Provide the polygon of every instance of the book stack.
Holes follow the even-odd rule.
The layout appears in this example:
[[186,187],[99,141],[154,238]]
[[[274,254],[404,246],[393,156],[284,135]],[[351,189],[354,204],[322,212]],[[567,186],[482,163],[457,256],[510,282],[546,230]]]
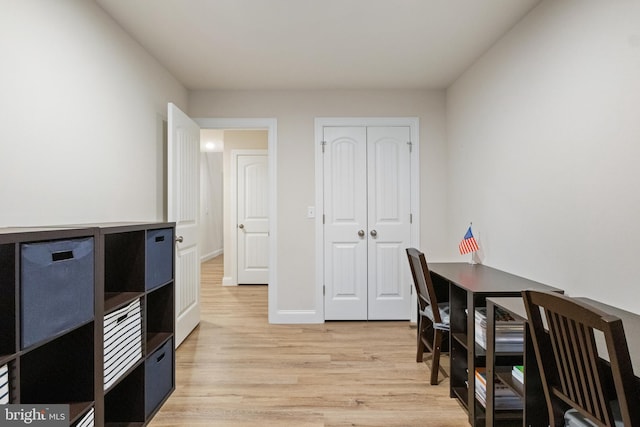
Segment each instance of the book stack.
[[[496,306],[495,317],[496,315],[495,332],[495,352],[523,352],[523,336],[524,325],[522,321],[517,321],[507,312]],[[475,342],[481,347],[486,350],[487,332],[486,307],[480,307],[475,310]]]
[[521,365],[517,365],[512,367],[512,374],[513,378],[519,382],[519,383],[524,384],[524,367]]
[[[494,380],[494,410],[522,410],[523,408],[522,399],[511,389],[503,383],[497,378]],[[477,400],[486,408],[486,373],[485,368],[477,368],[475,371],[475,395]]]

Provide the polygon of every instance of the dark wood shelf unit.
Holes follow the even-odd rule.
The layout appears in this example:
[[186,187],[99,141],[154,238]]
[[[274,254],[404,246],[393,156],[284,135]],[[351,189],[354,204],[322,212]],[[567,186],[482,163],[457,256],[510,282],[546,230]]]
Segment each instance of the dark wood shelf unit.
[[511,411],[507,410],[501,411],[497,411],[494,415],[492,423],[489,421],[481,405],[476,401],[477,406],[479,407],[476,412],[476,425],[483,427],[522,427],[522,420],[521,411]]
[[557,290],[555,288],[479,264],[461,263],[433,263],[429,265],[433,282],[442,288],[446,287],[449,293],[450,315],[450,396],[458,399],[461,404],[468,412],[471,426],[484,426],[486,422],[484,407],[475,399],[475,368],[485,368],[487,364],[487,352],[475,342],[475,310],[486,305],[486,298],[494,297],[519,296],[522,289],[538,289]]
[[173,283],[169,283],[158,288],[156,288],[148,292],[147,297],[146,309],[147,313],[146,336],[146,342],[147,354],[151,354],[165,342],[173,336],[174,326],[175,320],[173,315],[174,299],[174,294]]
[[134,364],[125,371],[123,373],[113,384],[106,389],[105,388],[104,393],[105,397],[113,390],[117,388],[119,383],[126,379],[130,374],[144,364],[144,358],[141,358]]
[[144,405],[144,366],[140,363],[135,369],[123,377],[121,381],[114,386],[105,396],[104,400],[105,410],[105,426],[109,426],[114,423],[127,424],[131,423],[140,424],[145,422]]
[[[75,224],[68,226],[0,228],[0,366],[7,365],[9,382],[9,404],[69,404],[69,424],[76,423],[93,410],[94,426],[145,426],[176,387],[173,339],[175,329],[174,310],[174,263],[173,244],[175,224],[163,222],[151,223],[130,223]],[[56,244],[71,240],[92,240],[93,283],[85,280],[92,287],[93,297],[90,320],[78,319],[69,327],[44,334],[23,347],[25,323],[22,319],[27,309],[23,306],[26,300],[22,295],[27,286],[23,276],[27,274],[22,266],[25,252],[33,243]],[[105,316],[137,300],[140,300],[140,316],[131,320],[139,323],[140,358],[118,377],[108,390],[104,390],[104,362]],[[145,410],[145,403],[148,398],[145,388],[145,365],[150,364],[149,355],[155,352],[166,355],[171,364],[165,363],[161,372],[165,384],[159,397],[154,395],[152,402],[158,404]],[[149,263],[148,236],[150,230],[160,230],[164,245],[160,254],[152,254],[154,263]],[[161,272],[162,282],[151,290],[147,289],[147,274]],[[54,316],[67,314],[56,305],[48,305],[55,308]],[[53,250],[50,254],[55,262],[61,260]],[[47,269],[42,284],[50,277]],[[87,303],[77,304],[87,311]],[[158,265],[162,268],[153,270]]]
[[[539,404],[536,400],[544,401],[544,397],[537,394],[541,389],[541,385],[530,336],[526,323],[526,315],[521,296],[509,298],[490,298],[487,302],[487,327],[488,353],[491,353],[488,371],[494,374],[487,379],[489,388],[498,379],[522,399],[523,407],[521,411],[510,411],[510,416],[520,421],[520,426],[539,425],[548,425],[546,407],[542,410],[533,409]],[[516,320],[525,322],[524,333],[523,351],[519,353],[495,352],[495,312],[498,308],[507,312]],[[497,426],[510,425],[503,422],[504,416],[501,411],[494,408],[494,401],[487,402],[487,419]],[[511,370],[514,365],[526,365],[525,375],[527,379],[522,383],[514,379]]]
[[122,227],[100,228],[101,239],[104,245],[104,290],[105,296],[115,293],[129,293],[144,292],[144,274],[145,234],[144,230],[136,230],[117,232]]
[[[104,289],[104,311],[105,315],[125,306],[140,298],[141,303],[142,329],[142,358],[134,364],[104,392],[104,404],[96,413],[104,420],[104,426],[144,426],[153,416],[158,408],[149,416],[145,415],[145,367],[147,357],[173,337],[175,328],[174,311],[174,288],[173,275],[161,286],[148,290],[146,285],[150,252],[148,245],[148,234],[160,230],[165,230],[170,238],[166,243],[170,245],[171,250],[168,254],[168,258],[162,262],[170,264],[170,272],[174,271],[173,247],[174,233],[174,224],[166,223],[109,223],[95,225],[99,228],[100,242],[105,258],[105,270],[102,276]],[[175,388],[173,365],[171,374],[173,385],[159,407]]]
[[460,404],[467,410],[468,410],[468,388],[466,387],[452,387],[451,390],[452,395],[451,397],[457,398]]
[[[525,396],[524,384],[513,378],[510,368],[500,369],[500,367],[496,367],[494,372],[497,378],[504,384],[514,391],[514,393],[522,398]],[[522,361],[518,362],[521,366]]]
[[89,401],[87,402],[74,402],[70,404],[69,411],[69,420],[71,426],[75,422],[91,408],[95,405],[93,401]]
[[148,350],[149,354],[156,350],[164,344],[168,340],[173,336],[173,334],[164,332],[152,333],[147,332],[146,337],[146,346]]
[[91,323],[71,331],[55,339],[26,352],[20,356],[20,379],[21,403],[60,404],[70,404],[78,402],[94,401],[94,376],[95,366],[93,357],[95,345],[94,340],[94,325]]
[[16,288],[15,284],[16,276],[16,245],[11,243],[5,244],[0,244],[0,294],[2,297],[0,300],[0,336],[5,337],[0,343],[0,364],[4,364],[3,360],[17,352],[16,338],[17,334],[16,325]]
[[108,313],[113,311],[127,304],[136,299],[138,299],[144,296],[144,292],[105,292],[104,301],[104,313]]

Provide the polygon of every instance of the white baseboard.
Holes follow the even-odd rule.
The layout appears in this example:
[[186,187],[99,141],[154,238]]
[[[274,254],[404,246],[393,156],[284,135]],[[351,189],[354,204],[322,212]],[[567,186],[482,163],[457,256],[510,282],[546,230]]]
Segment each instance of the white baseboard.
[[227,276],[222,278],[222,285],[225,286],[237,286],[238,284],[234,281],[232,277]]
[[219,256],[223,254],[223,249],[220,249],[216,250],[207,254],[205,254],[201,256],[201,263],[208,261]]
[[274,324],[315,324],[324,323],[324,316],[320,315],[316,310],[278,310],[274,316],[269,316],[269,323]]

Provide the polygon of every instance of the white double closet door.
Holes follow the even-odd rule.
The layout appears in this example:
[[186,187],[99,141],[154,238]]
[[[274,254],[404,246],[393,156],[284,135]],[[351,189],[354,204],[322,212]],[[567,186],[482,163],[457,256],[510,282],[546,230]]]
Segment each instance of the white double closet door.
[[410,319],[411,284],[405,249],[410,245],[411,231],[411,160],[410,128],[406,126],[323,127],[324,251],[324,276],[325,320],[391,320]]

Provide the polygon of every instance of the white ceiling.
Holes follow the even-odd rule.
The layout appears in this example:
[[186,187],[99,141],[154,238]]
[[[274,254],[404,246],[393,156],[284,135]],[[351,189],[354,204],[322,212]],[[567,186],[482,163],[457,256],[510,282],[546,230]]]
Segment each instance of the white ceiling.
[[189,89],[394,89],[409,88],[437,89],[446,88],[483,53],[541,0],[94,0],[135,39]]

